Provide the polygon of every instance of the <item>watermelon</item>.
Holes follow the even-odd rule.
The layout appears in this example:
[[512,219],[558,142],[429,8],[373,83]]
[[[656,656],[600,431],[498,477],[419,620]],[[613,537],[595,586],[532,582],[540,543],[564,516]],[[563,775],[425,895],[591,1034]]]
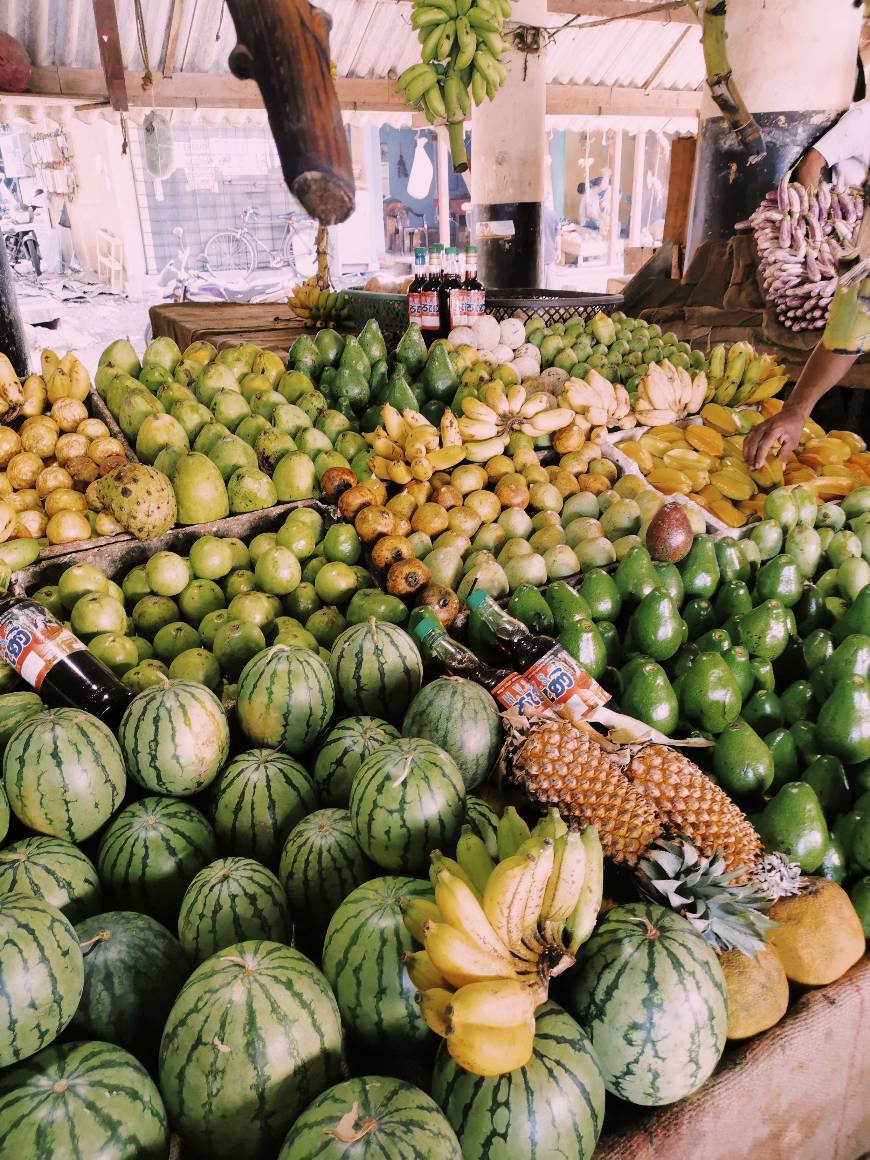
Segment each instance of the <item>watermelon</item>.
[[298,755],[311,748],[332,717],[335,704],[335,689],[328,667],[318,654],[309,649],[282,645],[273,645],[255,656],[246,664],[239,679],[236,708],[239,724],[246,737],[255,744],[281,749],[289,754]]
[[641,902],[613,907],[603,918],[583,949],[577,968],[566,977],[564,1002],[588,1031],[609,1092],[642,1106],[669,1104],[694,1092],[711,1075],[723,1051],[726,1038],[727,1012],[724,978],[716,954],[686,919],[670,909],[651,903]]
[[46,708],[38,694],[31,691],[23,691],[0,694],[0,757],[1,757],[11,737],[20,725]]
[[277,869],[282,847],[288,833],[307,814],[316,808],[317,801],[313,783],[307,771],[294,758],[266,749],[254,749],[238,755],[224,769],[211,789],[209,812],[222,853],[253,858],[273,870]]
[[279,872],[299,934],[318,949],[331,916],[341,901],[355,888],[373,876],[374,868],[359,845],[347,810],[333,808],[316,811],[299,822],[290,833],[281,856]]
[[53,1042],[72,1019],[82,993],[83,981],[82,953],[73,926],[61,912],[46,902],[24,893],[0,895],[0,1068],[32,1055]]
[[586,1160],[593,1155],[604,1120],[605,1091],[601,1073],[587,1035],[574,1019],[551,1000],[537,1010],[533,1057],[526,1066],[497,1077],[480,1077],[465,1070],[449,1056],[444,1044],[439,1049],[433,1073],[432,1094],[458,1135],[463,1155],[480,1160],[499,1160],[516,1155],[519,1140],[524,1160]]
[[498,861],[497,838],[498,816],[492,808],[482,799],[470,793],[466,799],[466,816],[465,821],[486,845],[487,851],[494,860]]
[[390,623],[372,619],[348,628],[336,638],[331,651],[330,666],[339,697],[349,714],[367,714],[400,721],[421,686],[423,673],[421,657],[414,640],[402,629]]
[[290,942],[291,926],[285,892],[277,877],[265,867],[250,858],[231,857],[217,860],[199,872],[192,880],[183,897],[178,920],[178,937],[184,949],[197,964],[231,944],[253,938],[285,942]]
[[33,836],[14,843],[0,852],[0,894],[22,892],[44,900],[63,912],[73,924],[99,911],[102,906],[102,889],[95,867],[85,854],[74,845],[62,839],[44,836]]
[[133,699],[124,714],[119,731],[119,738],[130,776],[140,785],[152,792],[183,797],[196,793],[212,782],[226,760],[229,750],[229,730],[226,715],[218,698],[207,687],[191,681],[175,680],[147,688]]
[[194,1153],[215,1160],[272,1160],[295,1117],[319,1094],[338,1080],[343,1034],[336,1002],[322,973],[299,951],[273,942],[252,940],[231,946],[198,966],[174,1002],[165,1026],[160,1051],[160,1086],[174,1127]]
[[0,1145],[5,1156],[29,1160],[93,1160],[166,1160],[169,1147],[169,1129],[164,1105],[154,1081],[132,1055],[117,1046],[101,1042],[55,1044],[0,1075]]
[[77,1037],[111,1042],[129,1051],[150,1069],[156,1061],[162,1029],[172,1003],[189,975],[191,964],[176,938],[160,923],[150,916],[128,911],[113,911],[90,917],[76,927],[84,957],[84,990],[70,1029]]
[[150,795],[127,806],[113,820],[102,836],[98,850],[97,869],[107,895],[116,905],[150,914],[174,929],[182,895],[197,872],[218,856],[214,832],[203,814],[189,803]]
[[356,716],[340,721],[330,730],[317,753],[313,768],[314,782],[321,805],[346,808],[349,801],[351,783],[359,765],[381,745],[400,736],[399,731],[383,719],[369,716]]
[[17,729],[8,743],[3,759],[3,778],[11,809],[18,819],[31,830],[79,842],[91,836],[107,821],[122,799],[127,782],[122,753],[112,733],[99,719],[78,709],[62,708],[45,711],[30,718]]
[[409,707],[402,724],[402,735],[427,739],[449,753],[459,768],[467,789],[472,789],[484,781],[498,756],[502,742],[501,718],[495,701],[486,690],[464,678],[440,677],[420,690]]
[[417,949],[402,920],[402,901],[407,897],[433,898],[429,881],[403,877],[379,877],[359,886],[339,905],[332,917],[325,936],[322,960],[323,970],[336,996],[344,1024],[363,1047],[396,1056],[414,1056],[431,1038],[415,999],[416,990],[403,965],[403,954]]
[[277,1160],[350,1160],[357,1157],[367,1160],[417,1160],[426,1156],[438,1160],[462,1160],[462,1153],[455,1132],[431,1097],[413,1085],[398,1079],[379,1076],[365,1076],[340,1083],[318,1096],[301,1115],[289,1131]]
[[465,789],[461,774],[452,758],[432,742],[410,738],[401,738],[382,746],[359,767],[352,784],[349,810],[355,833],[365,853],[382,869],[427,873],[431,851],[436,850],[454,847],[464,817]]
[[8,833],[10,818],[10,812],[8,800],[5,790],[0,781],[0,845],[4,841]]

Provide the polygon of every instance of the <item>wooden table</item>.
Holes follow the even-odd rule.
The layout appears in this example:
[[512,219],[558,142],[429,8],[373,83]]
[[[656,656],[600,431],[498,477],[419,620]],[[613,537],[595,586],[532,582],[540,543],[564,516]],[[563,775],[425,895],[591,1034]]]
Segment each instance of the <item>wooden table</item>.
[[265,349],[286,352],[301,333],[314,331],[295,316],[288,305],[279,303],[254,304],[246,303],[210,303],[191,302],[151,306],[149,313],[154,337],[166,336],[174,339],[182,350],[192,342],[199,340],[209,341],[219,348],[247,341]]

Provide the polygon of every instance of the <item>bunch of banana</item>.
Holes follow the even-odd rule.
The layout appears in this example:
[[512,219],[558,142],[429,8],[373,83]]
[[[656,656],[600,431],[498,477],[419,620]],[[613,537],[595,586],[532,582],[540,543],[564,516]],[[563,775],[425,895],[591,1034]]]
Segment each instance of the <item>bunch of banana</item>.
[[426,481],[437,471],[449,470],[464,460],[465,451],[457,419],[449,409],[445,410],[437,428],[418,411],[406,407],[401,413],[390,404],[385,404],[381,411],[382,424],[373,431],[364,435],[374,454],[369,461],[370,469],[377,478],[403,485],[415,480]]
[[344,292],[321,288],[316,275],[293,288],[288,304],[298,317],[321,328],[337,329],[351,321],[347,298]]
[[704,404],[707,396],[708,382],[706,375],[702,372],[693,377],[685,369],[676,367],[667,359],[660,364],[651,363],[646,374],[639,384],[634,409],[638,423],[652,427],[670,424],[698,412]]
[[708,363],[708,384],[705,402],[736,406],[756,403],[777,394],[788,381],[788,376],[783,365],[773,355],[759,355],[749,342],[737,342],[726,352],[725,344],[717,344],[710,352]]
[[522,384],[506,388],[500,381],[493,381],[484,388],[482,400],[470,395],[461,400],[462,416],[458,419],[459,430],[464,441],[466,458],[473,462],[483,462],[503,452],[514,429],[533,437],[550,435],[574,421],[574,413],[569,407],[556,405],[556,400],[550,392],[542,391],[528,395]]
[[431,124],[447,120],[453,164],[455,172],[464,172],[468,167],[463,124],[469,113],[471,98],[477,106],[486,98],[492,99],[506,79],[502,58],[509,47],[502,33],[504,21],[511,17],[510,0],[413,0],[411,24],[421,42],[421,61],[405,70],[398,79],[397,86],[404,94],[409,105],[422,107]]
[[631,400],[624,386],[611,383],[593,368],[589,368],[585,380],[571,377],[565,382],[562,395],[559,401],[561,406],[570,408],[575,413],[574,424],[586,432],[591,442],[600,442],[607,430],[614,428],[627,429],[636,425],[637,420],[632,411]]
[[6,424],[17,416],[24,401],[24,397],[21,383],[8,357],[0,352],[0,421]]
[[27,416],[42,414],[46,409],[62,398],[72,398],[82,402],[87,398],[90,388],[90,377],[85,366],[71,350],[61,356],[51,349],[44,349],[41,354],[41,375],[28,375],[23,385],[20,412]]

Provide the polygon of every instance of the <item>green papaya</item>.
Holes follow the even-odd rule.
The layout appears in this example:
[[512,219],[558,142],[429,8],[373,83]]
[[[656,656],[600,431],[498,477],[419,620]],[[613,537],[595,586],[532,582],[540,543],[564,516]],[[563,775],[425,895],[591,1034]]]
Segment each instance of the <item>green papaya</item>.
[[737,797],[763,793],[771,786],[774,776],[774,762],[770,751],[754,728],[743,719],[739,717],[719,733],[713,751],[713,768],[720,785],[730,794]]

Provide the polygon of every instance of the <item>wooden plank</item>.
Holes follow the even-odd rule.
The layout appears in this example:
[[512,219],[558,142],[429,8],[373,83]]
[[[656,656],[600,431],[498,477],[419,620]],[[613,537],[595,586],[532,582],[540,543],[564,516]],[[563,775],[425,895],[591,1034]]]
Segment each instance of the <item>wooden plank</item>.
[[162,74],[165,79],[173,76],[181,22],[184,6],[184,0],[172,0],[172,6],[169,20],[167,26],[163,52]]
[[646,92],[640,88],[565,84],[567,85],[547,85],[547,114],[552,115],[603,115],[668,117],[685,116],[696,116],[699,112],[702,93],[695,91],[653,89]]
[[[644,3],[638,4],[633,0],[548,0],[548,12],[606,20],[620,20],[627,19],[691,25],[697,25],[697,20],[688,5],[681,0],[666,0],[662,4]],[[636,13],[635,8],[656,10]]]
[[696,137],[683,137],[672,140],[671,149],[668,194],[663,235],[663,242],[673,242],[682,247],[685,247],[691,202],[692,182],[697,141]]
[[112,108],[118,111],[127,111],[128,103],[117,16],[114,0],[92,0],[100,57],[108,95]]

